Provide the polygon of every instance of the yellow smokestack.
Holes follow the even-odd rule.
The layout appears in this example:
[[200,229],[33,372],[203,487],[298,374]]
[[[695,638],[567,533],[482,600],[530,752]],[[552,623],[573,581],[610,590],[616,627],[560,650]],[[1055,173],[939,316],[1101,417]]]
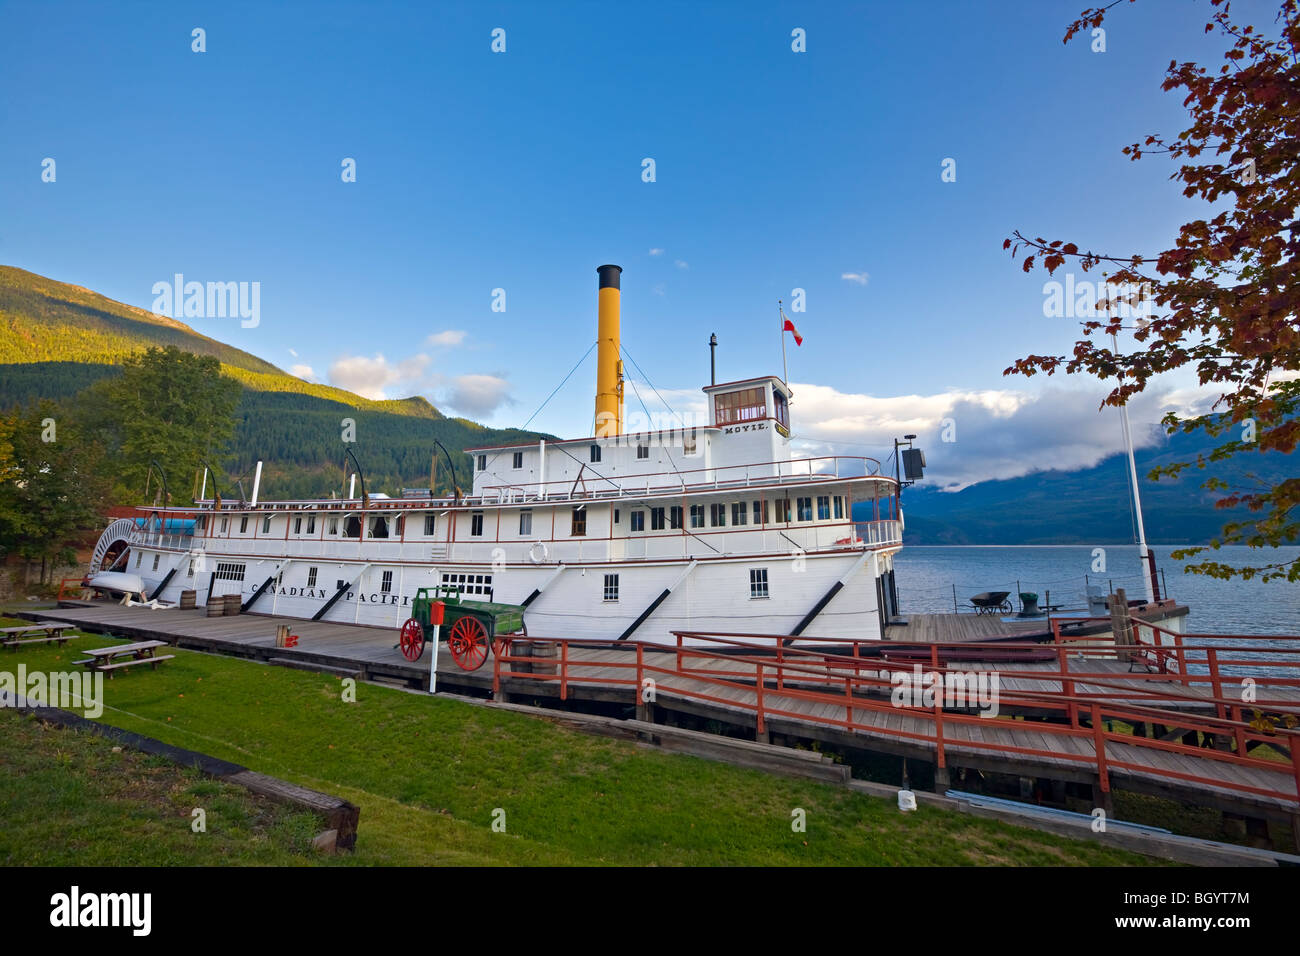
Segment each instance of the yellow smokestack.
[[620,357],[620,266],[607,264],[599,266],[597,391],[595,401],[595,436],[606,437],[621,435],[623,430],[623,367]]

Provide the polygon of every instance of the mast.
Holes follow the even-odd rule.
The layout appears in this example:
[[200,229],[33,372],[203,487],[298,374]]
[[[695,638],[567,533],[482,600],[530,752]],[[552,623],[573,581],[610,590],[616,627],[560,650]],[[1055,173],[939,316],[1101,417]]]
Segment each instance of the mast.
[[[1151,577],[1151,568],[1148,548],[1145,536],[1140,496],[1128,410],[1126,401],[1120,408],[1122,429],[1128,460],[1131,487],[1137,527],[1139,550],[1146,599],[1148,603],[1153,603],[1155,599]],[[1112,334],[1113,349],[1118,354],[1117,336]]]

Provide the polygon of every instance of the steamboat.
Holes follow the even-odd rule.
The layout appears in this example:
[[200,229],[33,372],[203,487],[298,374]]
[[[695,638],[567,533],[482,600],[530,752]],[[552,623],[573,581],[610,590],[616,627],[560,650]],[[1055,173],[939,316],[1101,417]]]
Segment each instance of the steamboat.
[[[674,630],[864,639],[879,638],[898,611],[893,562],[903,543],[898,478],[883,473],[877,460],[859,457],[798,457],[791,446],[791,388],[781,376],[765,375],[703,387],[709,412],[696,426],[627,433],[620,342],[621,267],[598,267],[595,436],[471,449],[472,488],[449,496],[350,494],[346,499],[260,500],[260,464],[249,500],[228,501],[202,491],[192,507],[161,509],[111,523],[95,546],[91,571],[138,576],[143,599],[169,606],[189,591],[199,607],[238,594],[243,611],[400,629],[411,618],[418,596],[440,587],[466,599],[520,606],[527,633],[540,636],[675,643]],[[852,520],[854,503],[870,512],[868,520]]]

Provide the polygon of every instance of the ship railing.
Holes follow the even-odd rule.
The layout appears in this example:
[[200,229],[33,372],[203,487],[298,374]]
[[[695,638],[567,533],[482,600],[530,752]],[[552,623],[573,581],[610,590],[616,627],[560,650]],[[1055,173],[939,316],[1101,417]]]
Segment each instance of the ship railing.
[[[494,658],[494,690],[550,684],[564,701],[572,689],[585,684],[626,687],[632,701],[686,699],[751,712],[760,737],[772,719],[810,723],[930,748],[938,768],[947,768],[949,748],[1022,762],[1029,756],[1060,767],[1062,760],[1094,773],[1103,792],[1111,791],[1111,774],[1154,776],[1195,788],[1221,788],[1241,796],[1280,803],[1288,815],[1300,807],[1300,733],[1291,722],[1300,712],[1300,701],[1287,678],[1270,678],[1269,720],[1247,719],[1238,697],[1221,697],[1217,688],[1190,692],[1175,675],[1157,672],[1119,672],[1073,657],[1091,644],[1083,640],[1046,645],[1030,642],[939,642],[929,644],[799,637],[793,646],[789,635],[673,631],[677,646],[530,637],[513,642]],[[1000,714],[1023,712],[1047,716],[1025,733],[1023,723],[978,715],[988,701],[963,695],[982,673],[995,692],[991,699]],[[920,686],[900,701],[896,689],[911,685],[921,667],[942,691],[925,699]],[[617,647],[632,651],[622,660],[587,653]],[[1169,755],[1196,758],[1173,763]],[[1227,765],[1243,772],[1220,772]]]
[[857,478],[879,478],[892,482],[892,478],[882,475],[877,459],[855,456],[822,456],[807,458],[628,475],[616,478],[585,472],[581,476],[522,484],[493,484],[483,486],[480,496],[483,501],[559,501],[625,497],[678,492],[697,492],[729,489],[768,484],[811,483]]

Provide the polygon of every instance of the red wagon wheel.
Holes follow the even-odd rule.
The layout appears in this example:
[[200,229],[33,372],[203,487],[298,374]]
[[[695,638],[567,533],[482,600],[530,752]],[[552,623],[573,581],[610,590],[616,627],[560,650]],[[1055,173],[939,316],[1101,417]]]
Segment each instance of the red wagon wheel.
[[487,659],[490,644],[487,632],[479,620],[472,616],[465,616],[458,619],[451,627],[448,642],[454,660],[461,668],[470,671],[477,670]]
[[425,639],[423,627],[419,621],[413,618],[408,620],[401,626],[399,642],[401,651],[406,658],[413,662],[418,660],[423,654]]
[[[499,657],[510,655],[511,635],[499,635],[494,638],[493,645],[493,653]],[[527,637],[526,625],[524,625],[519,632],[515,632],[517,636]]]

